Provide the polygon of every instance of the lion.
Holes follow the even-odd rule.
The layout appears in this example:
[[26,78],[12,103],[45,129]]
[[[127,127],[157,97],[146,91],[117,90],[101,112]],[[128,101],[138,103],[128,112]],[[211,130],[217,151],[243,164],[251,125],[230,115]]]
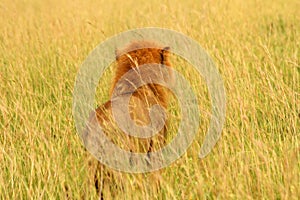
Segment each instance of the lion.
[[[111,141],[126,151],[144,153],[148,154],[161,148],[166,142],[168,126],[168,113],[163,120],[163,126],[154,137],[146,138],[137,138],[124,133],[116,123],[113,114],[112,108],[113,98],[124,97],[129,98],[128,108],[131,120],[137,125],[142,126],[147,126],[151,122],[151,118],[149,112],[152,106],[159,104],[166,113],[169,101],[169,92],[167,88],[155,82],[160,81],[170,84],[173,82],[173,76],[171,66],[169,59],[169,47],[164,47],[153,42],[145,41],[134,41],[122,49],[115,51],[116,61],[117,64],[115,74],[110,92],[110,100],[98,107],[88,120],[87,129],[84,137],[87,138],[95,134],[94,128],[95,124],[99,124],[104,134],[109,137]],[[95,174],[94,181],[97,192],[103,199],[103,190],[115,185],[117,181],[115,181],[116,176],[121,173],[110,170],[99,162]],[[139,79],[153,79],[154,83],[146,84],[140,87],[135,82],[144,81]],[[152,65],[165,66],[168,72],[162,76],[160,71]],[[147,66],[146,70],[141,74],[140,66]],[[125,76],[129,73],[129,78]]]

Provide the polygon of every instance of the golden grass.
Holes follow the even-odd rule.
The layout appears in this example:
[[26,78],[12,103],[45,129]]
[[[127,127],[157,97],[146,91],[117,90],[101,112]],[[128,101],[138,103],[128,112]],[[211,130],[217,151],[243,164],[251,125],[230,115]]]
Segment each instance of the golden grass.
[[[129,176],[124,192],[120,197],[127,199],[297,199],[300,195],[300,143],[299,139],[300,127],[299,123],[300,115],[299,51],[300,41],[300,3],[296,0],[286,1],[282,0],[250,1],[167,1],[157,0],[149,2],[143,1],[78,1],[18,1],[0,0],[0,185],[0,199],[65,199],[67,194],[71,199],[93,199],[97,198],[91,179],[93,175],[89,171],[90,154],[85,151],[79,138],[76,133],[72,115],[72,91],[77,72],[81,64],[88,54],[98,43],[115,34],[130,29],[149,26],[165,27],[179,31],[197,40],[212,56],[224,80],[227,96],[227,106],[226,123],[220,140],[210,154],[201,161],[197,156],[208,124],[209,102],[204,82],[199,83],[200,77],[194,76],[191,69],[179,64],[175,67],[189,79],[198,93],[199,104],[203,121],[197,138],[184,156],[162,172],[162,186],[156,191],[148,181]],[[98,104],[107,100],[111,74],[109,71],[103,79],[98,90]]]

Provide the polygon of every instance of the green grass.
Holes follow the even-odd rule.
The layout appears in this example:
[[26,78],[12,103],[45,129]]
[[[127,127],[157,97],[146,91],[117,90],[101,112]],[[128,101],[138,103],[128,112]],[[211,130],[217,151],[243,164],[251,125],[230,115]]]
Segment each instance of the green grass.
[[[299,139],[300,127],[299,123],[300,115],[299,49],[300,43],[300,5],[297,0],[255,1],[166,1],[156,0],[151,2],[141,1],[101,1],[97,3],[93,1],[16,1],[0,0],[0,185],[0,199],[65,199],[67,194],[72,199],[93,199],[97,198],[92,181],[91,163],[96,162],[84,148],[76,132],[72,116],[72,93],[77,71],[89,52],[108,37],[129,29],[150,26],[164,27],[179,31],[195,39],[207,50],[214,60],[224,80],[227,97],[227,106],[226,121],[221,138],[213,150],[205,159],[201,160],[197,157],[208,123],[210,106],[205,83],[181,62],[175,60],[174,67],[183,73],[190,81],[196,91],[203,121],[196,139],[185,155],[162,172],[162,183],[157,192],[150,180],[131,176],[125,180],[124,193],[120,197],[127,199],[237,199],[298,199],[300,195],[300,143]],[[107,100],[110,81],[112,73],[108,72],[101,81],[98,92],[98,105]]]

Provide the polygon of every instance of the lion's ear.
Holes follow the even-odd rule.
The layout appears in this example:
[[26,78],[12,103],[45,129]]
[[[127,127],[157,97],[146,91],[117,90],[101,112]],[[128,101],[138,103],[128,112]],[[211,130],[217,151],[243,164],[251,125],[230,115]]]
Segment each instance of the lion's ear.
[[115,54],[116,60],[118,60],[120,55],[120,51],[117,49],[115,49]]
[[170,49],[170,47],[168,46],[166,47],[164,47],[163,50],[165,51],[169,51]]
[[160,53],[161,55],[161,62],[163,65],[164,62],[167,58],[169,54],[170,47],[166,46],[168,47],[164,47],[161,51]]

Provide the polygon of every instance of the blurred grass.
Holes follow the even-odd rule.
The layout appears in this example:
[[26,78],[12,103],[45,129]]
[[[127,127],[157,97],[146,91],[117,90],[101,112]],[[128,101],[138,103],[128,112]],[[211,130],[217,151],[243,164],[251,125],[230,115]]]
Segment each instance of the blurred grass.
[[[126,193],[121,196],[126,199],[150,199],[154,197],[162,199],[298,199],[300,195],[300,160],[299,133],[300,103],[299,99],[300,17],[298,13],[300,3],[295,0],[285,1],[281,0],[251,1],[161,1],[155,0],[151,2],[141,1],[67,1],[16,1],[0,0],[0,6],[0,191],[0,199],[65,199],[67,194],[72,199],[93,199],[97,197],[92,182],[93,175],[89,170],[90,155],[84,149],[76,133],[72,117],[72,91],[77,72],[81,64],[88,54],[98,43],[113,35],[126,30],[140,27],[151,26],[165,27],[179,31],[197,40],[212,56],[224,80],[227,96],[227,109],[226,122],[221,139],[208,157],[202,160],[196,157],[208,124],[209,104],[205,83],[190,70],[180,66],[174,66],[188,77],[198,94],[199,103],[203,120],[197,138],[185,155],[162,172],[163,182],[156,195],[148,179],[133,183],[129,177]],[[111,73],[107,73],[101,82],[99,88],[99,104],[107,99]],[[132,184],[139,185],[133,189]]]

